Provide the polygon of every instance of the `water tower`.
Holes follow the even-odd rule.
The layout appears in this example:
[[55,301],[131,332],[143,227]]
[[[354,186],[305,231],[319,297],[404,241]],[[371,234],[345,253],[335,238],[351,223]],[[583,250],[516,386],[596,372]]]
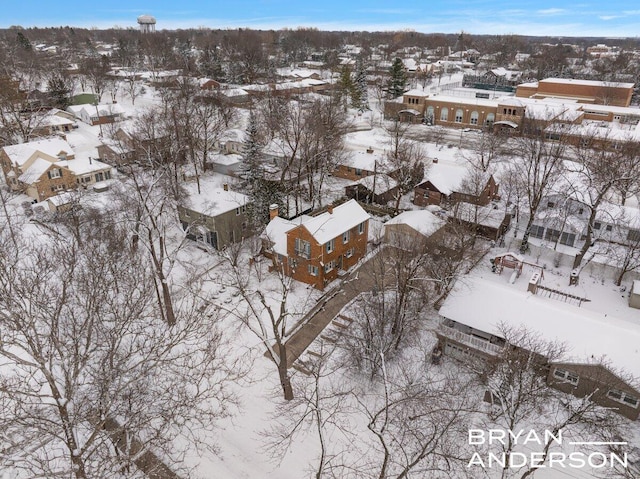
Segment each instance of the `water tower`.
[[142,15],[138,17],[137,21],[140,26],[140,31],[143,33],[150,33],[155,32],[156,18],[150,15]]

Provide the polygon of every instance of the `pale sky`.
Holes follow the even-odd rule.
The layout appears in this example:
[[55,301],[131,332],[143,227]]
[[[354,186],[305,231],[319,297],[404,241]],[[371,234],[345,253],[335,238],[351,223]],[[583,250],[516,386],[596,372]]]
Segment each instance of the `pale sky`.
[[636,37],[640,32],[640,5],[632,0],[587,1],[567,0],[522,0],[517,2],[501,0],[404,0],[400,3],[374,0],[360,0],[311,2],[298,0],[237,0],[233,1],[187,0],[169,2],[165,0],[109,0],[105,2],[94,2],[75,0],[56,2],[49,0],[25,0],[20,2],[3,1],[0,28],[13,25],[32,26],[71,26],[109,28],[114,26],[135,28],[137,15],[150,14],[157,18],[157,29],[165,29],[207,27],[215,29],[244,27],[262,29],[313,27],[323,30],[365,30],[370,31],[411,29],[426,33],[454,33],[464,31],[473,34],[505,34],[565,36]]

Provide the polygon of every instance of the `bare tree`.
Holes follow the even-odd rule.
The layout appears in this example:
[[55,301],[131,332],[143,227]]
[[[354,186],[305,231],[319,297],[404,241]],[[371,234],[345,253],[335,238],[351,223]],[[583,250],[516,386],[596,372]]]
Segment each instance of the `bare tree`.
[[255,261],[259,248],[252,239],[230,246],[219,252],[229,270],[222,281],[237,292],[243,301],[228,311],[258,338],[267,351],[267,357],[277,368],[284,399],[291,400],[295,397],[289,373],[289,350],[287,342],[291,335],[290,319],[294,312],[289,300],[289,294],[294,286],[294,280],[287,275],[282,265],[273,269],[273,274],[266,275],[264,261]]
[[557,139],[551,139],[546,129],[549,125],[549,120],[539,120],[525,119],[522,126],[523,135],[516,139],[516,149],[519,158],[515,158],[510,164],[513,173],[510,177],[521,185],[528,214],[528,219],[520,249],[523,253],[528,247],[528,241],[530,230],[541,202],[557,180],[563,169],[563,157],[567,148],[567,138],[560,133],[557,134]]
[[[551,431],[552,435],[545,435],[540,445],[540,464],[545,464],[556,445],[555,436],[564,435],[575,441],[588,441],[605,431],[614,432],[622,421],[616,414],[592,401],[592,396],[574,397],[552,388],[547,384],[546,377],[549,371],[549,364],[562,358],[565,353],[565,345],[541,339],[534,333],[525,329],[518,329],[502,324],[499,329],[506,342],[501,355],[494,360],[474,363],[480,380],[487,390],[485,397],[489,404],[487,417],[482,429],[498,428],[510,431],[520,431],[527,425],[535,424],[537,430]],[[533,475],[538,467],[529,461],[523,467],[511,467],[509,457],[517,451],[521,445],[511,434],[502,441],[493,441],[488,450],[497,449],[505,459],[505,464],[501,471],[500,479],[515,478],[524,479]]]
[[0,463],[5,471],[22,471],[30,477],[102,478],[106,474],[121,477],[139,477],[134,464],[149,472],[163,466],[156,453],[178,465],[187,447],[202,446],[203,433],[209,433],[219,418],[228,414],[234,402],[227,385],[237,374],[225,365],[227,350],[213,310],[203,299],[198,280],[182,284],[184,288],[175,292],[178,303],[175,325],[169,330],[162,320],[152,284],[155,274],[147,256],[131,249],[127,230],[114,214],[103,214],[87,209],[58,223],[41,224],[37,242],[27,235],[20,235],[20,251],[0,232],[0,317],[2,372],[0,380]]
[[420,144],[408,138],[409,124],[402,124],[397,118],[390,127],[386,129],[389,136],[389,143],[390,147],[387,156],[387,163],[392,175],[396,180],[398,184],[398,190],[395,200],[395,211],[399,212],[400,201],[402,196],[411,190],[424,179],[425,169],[426,153]]
[[591,135],[585,136],[575,149],[576,163],[569,163],[567,170],[568,180],[572,188],[570,194],[578,197],[589,208],[589,216],[587,222],[586,238],[574,261],[574,268],[580,267],[587,252],[594,242],[594,223],[600,207],[614,191],[616,186],[623,184],[627,187],[634,183],[639,184],[637,172],[640,168],[640,155],[635,141],[615,142],[607,137],[601,137],[594,131]]

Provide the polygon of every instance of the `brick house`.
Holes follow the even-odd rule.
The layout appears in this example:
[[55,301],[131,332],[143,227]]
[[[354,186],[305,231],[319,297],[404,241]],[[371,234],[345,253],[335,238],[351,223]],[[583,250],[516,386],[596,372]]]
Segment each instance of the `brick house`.
[[429,168],[425,181],[415,187],[413,203],[422,207],[430,205],[440,205],[444,203],[454,203],[461,202],[482,205],[486,205],[498,196],[498,186],[492,174],[486,174],[484,186],[478,194],[467,191],[464,185],[465,178],[470,176],[470,168],[457,165],[439,163],[435,163]]
[[61,192],[90,186],[98,182],[111,179],[112,173],[110,166],[89,157],[83,158],[76,158],[72,149],[66,141],[59,139],[48,139],[4,147],[0,151],[0,162],[7,184],[12,190],[23,192],[39,203]]
[[422,253],[428,245],[440,241],[444,233],[444,228],[446,224],[445,220],[426,210],[411,210],[401,213],[384,224],[384,242],[400,248],[413,250]]
[[286,274],[297,280],[311,285],[322,291],[326,285],[340,276],[343,272],[354,266],[366,253],[369,224],[369,216],[355,200],[351,200],[338,206],[330,206],[327,211],[316,216],[302,216],[292,220],[287,220],[277,216],[277,209],[271,212],[272,218],[262,236],[264,254],[272,260],[274,268],[283,268]]
[[442,320],[437,331],[440,345],[444,354],[462,360],[492,360],[502,356],[506,344],[500,325],[505,325],[517,331],[529,330],[536,338],[564,343],[567,349],[557,358],[551,359],[538,355],[539,370],[550,387],[581,397],[591,394],[594,402],[613,409],[625,417],[635,420],[640,416],[640,386],[634,378],[640,377],[640,354],[637,345],[640,340],[640,327],[630,321],[565,302],[533,294],[516,283],[510,285],[508,279],[489,273],[475,273],[467,276],[456,285],[439,310]]

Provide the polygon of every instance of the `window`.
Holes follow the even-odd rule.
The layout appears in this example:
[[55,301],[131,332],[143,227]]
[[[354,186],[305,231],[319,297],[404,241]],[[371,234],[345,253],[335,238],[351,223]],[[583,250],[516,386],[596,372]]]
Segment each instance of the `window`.
[[555,207],[555,203],[551,201],[550,200],[547,204],[548,209],[549,208],[553,208]]
[[602,225],[600,222],[595,222],[593,226],[593,229],[598,230],[600,230]]
[[530,236],[535,238],[542,239],[543,237],[544,230],[544,226],[532,225],[530,229],[530,233],[529,234]]
[[605,229],[609,232],[612,231],[612,225],[608,224]]
[[331,262],[326,263],[324,267],[324,272],[327,273],[333,270],[334,268],[334,261],[329,261]]
[[289,261],[289,264],[292,269],[295,269],[297,266],[297,260],[295,258],[291,258]]
[[313,276],[318,276],[318,266],[308,265],[308,273]]
[[365,222],[363,222],[358,225],[358,234],[363,234],[365,229]]
[[241,209],[242,208],[238,207],[236,209],[236,216],[240,215],[241,213]]
[[478,123],[479,115],[477,111],[473,111],[471,114],[470,119],[470,123],[473,125],[477,125]]
[[582,215],[584,212],[584,208],[579,208],[578,213],[580,215]]
[[348,258],[352,257],[354,253],[354,248],[351,248],[347,250],[345,254],[345,257]]
[[361,176],[362,174],[362,170],[358,168],[356,168],[355,171],[356,176]]
[[485,121],[485,126],[490,128],[491,127],[492,127],[495,120],[495,116],[493,113],[489,113]]
[[547,228],[545,235],[545,240],[554,242],[558,240],[560,236],[560,231],[551,228]]
[[329,253],[333,252],[335,248],[335,239],[333,239],[326,243],[326,252]]
[[296,238],[295,241],[295,253],[299,256],[309,259],[310,257],[310,246],[311,246],[309,242],[298,238]]
[[455,115],[455,122],[458,123],[462,123],[463,117],[463,110],[461,109],[457,109]]
[[440,116],[440,120],[443,121],[448,121],[448,108],[444,107],[446,108],[442,108]]
[[565,232],[563,232],[560,237],[560,243],[569,246],[574,246],[575,240],[576,235],[571,233]]
[[616,401],[632,407],[637,408],[640,402],[638,398],[637,398],[632,395],[620,390],[612,389],[607,392],[607,396],[612,399]]
[[53,192],[62,191],[64,189],[64,185],[55,185],[51,187],[51,191]]
[[561,380],[563,382],[569,383],[573,385],[577,385],[579,381],[579,376],[572,372],[567,370],[561,369],[554,369],[553,376],[557,379]]
[[51,170],[50,170],[48,175],[50,179],[62,178],[62,172],[60,169],[56,168]]
[[635,243],[636,242],[640,242],[640,230],[630,229],[628,232],[627,236],[627,240]]
[[95,174],[95,181],[98,182],[103,181],[104,177],[103,173],[102,172],[98,172],[100,173]]
[[345,244],[349,242],[350,236],[350,231],[345,231],[342,236],[343,244]]
[[111,171],[106,171],[105,170],[104,175],[105,180],[107,180],[111,179]]

